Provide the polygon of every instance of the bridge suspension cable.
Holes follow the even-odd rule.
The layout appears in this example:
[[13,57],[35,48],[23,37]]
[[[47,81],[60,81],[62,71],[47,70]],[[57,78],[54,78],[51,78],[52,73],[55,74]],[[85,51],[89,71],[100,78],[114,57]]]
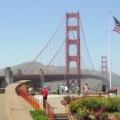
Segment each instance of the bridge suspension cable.
[[25,67],[22,71],[23,74],[29,67],[31,67],[31,66],[41,54],[46,48],[52,40],[55,35],[59,29],[63,22],[65,18],[65,16],[64,16],[58,27],[48,42],[45,46],[40,52],[29,65]]
[[[59,48],[53,57],[50,61],[48,65],[45,67],[43,71],[46,71],[51,63],[54,59],[64,44],[66,40],[65,38],[64,40]],[[72,25],[75,24],[75,18],[72,24]],[[71,31],[72,27],[70,24],[70,29]],[[67,35],[68,37],[69,32]]]
[[65,39],[62,44],[58,50],[53,57],[49,63],[44,69],[43,71],[46,71],[49,66],[58,53],[64,44],[65,43]]
[[[96,74],[97,74],[94,68],[94,66],[91,59],[89,51],[87,45],[85,37],[83,30],[81,19],[80,18],[81,29],[83,36],[84,41],[86,48],[86,49],[90,62],[95,73]],[[82,57],[81,56],[81,58],[82,58]],[[82,61],[83,61],[83,60],[82,59]],[[84,63],[84,65],[85,65],[85,64]]]
[[[84,41],[87,51],[91,64],[94,70],[94,67],[92,63],[92,60],[91,60],[88,48],[86,42],[83,30],[81,20],[80,20],[82,31],[84,37]],[[88,73],[90,72],[88,71],[86,66],[83,60],[81,55],[80,54],[81,60],[82,62]],[[75,19],[72,25],[71,24],[70,20],[69,19],[69,23],[71,27],[75,22]],[[72,30],[72,35],[75,40],[75,36]],[[72,49],[72,51],[73,51],[73,50]]]

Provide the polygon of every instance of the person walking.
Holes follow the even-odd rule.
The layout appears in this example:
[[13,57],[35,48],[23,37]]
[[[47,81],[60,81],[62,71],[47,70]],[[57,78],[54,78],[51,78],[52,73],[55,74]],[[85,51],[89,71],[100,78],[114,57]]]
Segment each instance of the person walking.
[[80,94],[80,88],[78,84],[76,87],[76,92],[79,97]]
[[48,93],[48,91],[45,85],[44,88],[42,90],[41,94],[43,97],[43,108],[46,109],[46,104]]
[[61,93],[64,94],[65,88],[64,84],[62,84],[61,87]]
[[48,94],[50,94],[51,86],[52,85],[48,85],[47,90],[48,88]]
[[84,92],[86,92],[87,93],[89,88],[87,82],[83,87]]
[[69,86],[65,85],[65,92],[68,93],[68,87]]
[[106,85],[103,84],[102,87],[102,93],[103,91],[105,95],[106,91]]
[[59,92],[60,88],[59,84],[57,84],[56,88],[57,94],[61,94]]
[[29,87],[28,86],[27,92],[32,95],[35,95],[34,88],[32,85]]

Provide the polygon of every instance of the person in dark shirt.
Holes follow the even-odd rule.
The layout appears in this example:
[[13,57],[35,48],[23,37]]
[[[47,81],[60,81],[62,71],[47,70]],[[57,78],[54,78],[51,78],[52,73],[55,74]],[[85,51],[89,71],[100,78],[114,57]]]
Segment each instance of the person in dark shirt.
[[59,84],[57,84],[56,88],[57,94],[61,94],[59,92],[60,88]]
[[103,91],[105,95],[106,92],[106,85],[102,85],[102,93]]

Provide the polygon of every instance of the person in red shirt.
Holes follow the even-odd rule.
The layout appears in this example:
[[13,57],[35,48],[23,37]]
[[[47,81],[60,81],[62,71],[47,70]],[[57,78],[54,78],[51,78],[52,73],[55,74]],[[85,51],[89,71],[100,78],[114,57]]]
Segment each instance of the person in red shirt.
[[48,91],[45,85],[44,88],[42,90],[41,94],[43,97],[43,108],[45,109],[47,99],[48,93]]

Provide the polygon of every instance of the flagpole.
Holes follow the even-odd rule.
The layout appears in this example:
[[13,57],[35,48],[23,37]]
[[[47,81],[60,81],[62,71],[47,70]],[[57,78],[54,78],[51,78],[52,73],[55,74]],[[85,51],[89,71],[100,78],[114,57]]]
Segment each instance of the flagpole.
[[111,70],[112,66],[111,57],[111,19],[112,15],[110,10],[110,14],[109,27],[109,76],[110,88],[110,90],[112,86],[111,83]]

